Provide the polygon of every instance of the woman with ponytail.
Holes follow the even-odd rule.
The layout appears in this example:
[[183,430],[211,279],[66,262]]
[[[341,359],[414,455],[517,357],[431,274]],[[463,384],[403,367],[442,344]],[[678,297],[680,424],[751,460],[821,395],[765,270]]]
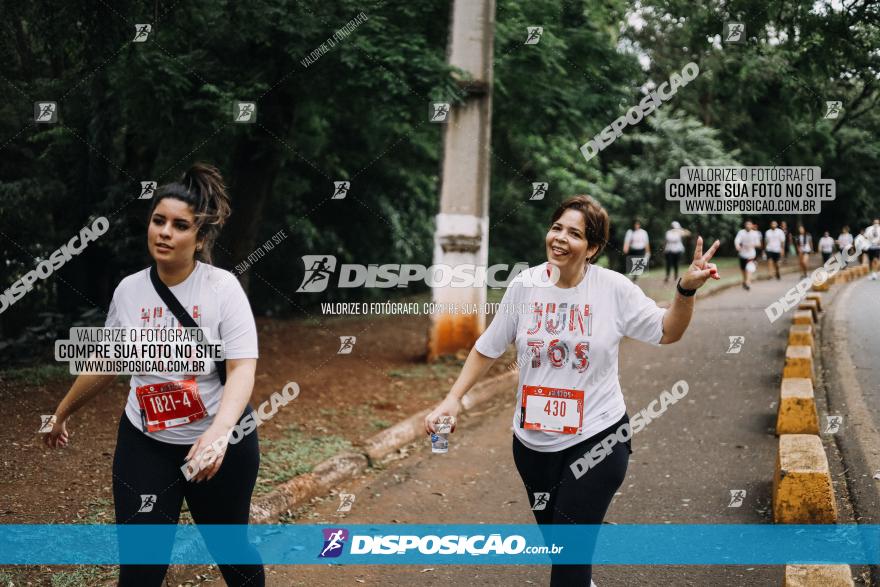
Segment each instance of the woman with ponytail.
[[[231,430],[252,410],[248,403],[252,392],[258,352],[256,327],[247,297],[234,275],[211,265],[211,249],[230,212],[229,198],[219,171],[211,165],[196,163],[176,182],[161,186],[154,196],[148,219],[147,247],[155,265],[124,278],[115,290],[104,326],[134,328],[174,328],[197,324],[213,341],[222,340],[225,363],[213,363],[207,373],[154,373],[132,375],[126,407],[120,421],[113,467],[113,489],[117,524],[155,524],[168,526],[167,540],[150,545],[150,554],[171,552],[174,534],[184,498],[197,525],[225,524],[236,525],[234,540],[215,545],[206,533],[207,548],[242,554],[250,561],[259,561],[259,554],[247,543],[246,534],[251,499],[259,465],[259,450],[256,430],[229,444]],[[80,374],[58,406],[53,429],[43,437],[49,448],[66,447],[70,441],[66,422],[73,413],[110,386],[115,374]],[[121,586],[160,586],[164,581],[168,564],[121,564],[119,582]],[[263,586],[265,582],[263,565],[258,564],[219,564],[227,585]],[[136,560],[144,545],[120,542],[122,561]],[[172,407],[156,405],[148,397],[157,390],[167,391]],[[199,458],[207,453],[213,455],[209,462]]]

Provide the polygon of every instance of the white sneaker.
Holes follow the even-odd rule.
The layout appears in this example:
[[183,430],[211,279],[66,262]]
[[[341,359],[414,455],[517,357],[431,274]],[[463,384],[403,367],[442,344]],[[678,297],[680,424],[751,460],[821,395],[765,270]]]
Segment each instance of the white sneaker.
[[597,586],[593,580],[591,578],[591,582],[590,587],[597,587]]

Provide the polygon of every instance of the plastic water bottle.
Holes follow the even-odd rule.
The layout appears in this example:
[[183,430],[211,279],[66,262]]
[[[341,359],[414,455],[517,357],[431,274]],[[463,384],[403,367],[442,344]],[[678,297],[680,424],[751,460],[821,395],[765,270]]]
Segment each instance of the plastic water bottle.
[[432,453],[444,454],[448,452],[448,438],[454,423],[454,418],[450,416],[441,416],[435,424],[435,432],[431,434]]
[[435,453],[444,454],[448,452],[448,434],[433,433],[431,434],[432,452]]

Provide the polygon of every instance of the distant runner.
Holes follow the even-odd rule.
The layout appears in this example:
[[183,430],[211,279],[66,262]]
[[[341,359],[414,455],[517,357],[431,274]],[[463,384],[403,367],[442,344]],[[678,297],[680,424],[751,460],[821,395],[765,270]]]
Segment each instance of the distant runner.
[[801,271],[801,277],[807,277],[807,272],[809,259],[809,255],[813,252],[813,242],[811,234],[808,233],[803,225],[798,225],[798,233],[795,239],[799,264]]
[[781,279],[779,265],[781,256],[785,246],[786,236],[784,231],[779,228],[776,221],[771,221],[770,228],[766,231],[764,240],[765,242],[765,249],[768,261],[768,265],[771,275],[775,275],[776,279]]
[[734,244],[738,254],[742,278],[742,287],[746,290],[750,290],[751,276],[756,270],[757,249],[761,247],[761,237],[759,232],[755,230],[754,225],[749,219],[744,222],[744,228],[739,231],[735,237]]
[[679,222],[673,221],[670,229],[666,231],[664,252],[665,256],[665,276],[664,283],[668,283],[670,277],[670,273],[674,271],[674,279],[678,279],[679,262],[681,257],[685,250],[683,239],[690,236],[690,232],[682,228]]
[[880,219],[874,219],[873,224],[865,230],[865,236],[869,242],[868,255],[868,260],[871,272],[869,279],[873,280],[877,280],[877,273],[880,268]]
[[651,253],[649,236],[647,232],[641,228],[640,221],[636,220],[633,224],[633,228],[628,230],[625,235],[623,248],[623,252],[627,257],[627,272],[631,274],[633,282],[637,281],[638,277],[638,273],[633,270],[637,263],[640,263],[639,267],[643,270],[647,269],[647,262]]
[[819,240],[818,247],[823,260],[823,264],[830,259],[834,251],[835,240],[831,237],[829,232],[825,231],[823,235]]

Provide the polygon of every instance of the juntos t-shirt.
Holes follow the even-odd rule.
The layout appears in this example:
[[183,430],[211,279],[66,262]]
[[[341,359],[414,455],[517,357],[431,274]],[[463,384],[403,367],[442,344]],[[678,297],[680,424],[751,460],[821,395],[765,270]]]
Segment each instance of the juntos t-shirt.
[[[626,409],[618,378],[618,349],[621,338],[625,336],[658,346],[663,333],[662,322],[665,312],[636,285],[619,273],[590,264],[582,281],[575,287],[565,289],[554,286],[539,287],[534,284],[549,285],[547,262],[526,270],[530,274],[525,280],[521,274],[506,290],[501,307],[489,327],[475,343],[476,350],[487,357],[496,358],[503,354],[508,344],[515,341],[520,368],[513,424],[514,432],[526,447],[543,452],[553,452],[565,449],[603,430],[621,418]],[[581,427],[576,434],[524,429],[520,425],[523,386],[540,386],[584,391],[584,411]]]
[[[184,281],[168,288],[200,327],[208,329],[210,339],[224,341],[224,359],[258,358],[258,350],[256,326],[247,297],[237,279],[230,272],[196,261],[196,267]],[[174,315],[165,305],[151,283],[147,268],[123,279],[115,290],[105,323],[105,327],[176,328],[178,323]],[[192,444],[207,430],[218,410],[223,391],[215,366],[212,362],[210,373],[195,376],[198,389],[208,415],[197,421],[148,434],[152,438],[172,444]],[[190,379],[192,374],[135,375],[131,377],[125,413],[134,426],[143,431],[139,405],[135,389],[141,386]]]

